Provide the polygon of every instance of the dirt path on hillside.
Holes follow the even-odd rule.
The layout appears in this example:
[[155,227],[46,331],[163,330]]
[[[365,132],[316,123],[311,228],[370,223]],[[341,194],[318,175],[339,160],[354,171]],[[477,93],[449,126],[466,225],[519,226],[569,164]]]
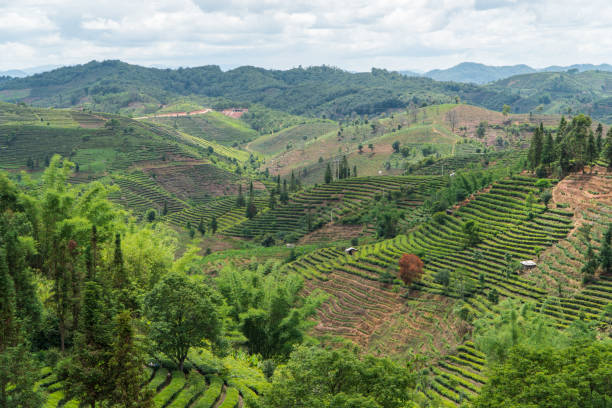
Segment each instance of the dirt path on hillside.
[[598,203],[604,203],[608,205],[612,205],[612,172],[605,168],[600,166],[594,166],[591,172],[585,174],[579,173],[575,173],[568,176],[557,184],[552,190],[553,196],[553,202],[569,204],[569,210],[574,211],[574,228],[570,233],[571,236],[576,229],[582,225],[583,219],[581,211],[587,208],[593,208]]

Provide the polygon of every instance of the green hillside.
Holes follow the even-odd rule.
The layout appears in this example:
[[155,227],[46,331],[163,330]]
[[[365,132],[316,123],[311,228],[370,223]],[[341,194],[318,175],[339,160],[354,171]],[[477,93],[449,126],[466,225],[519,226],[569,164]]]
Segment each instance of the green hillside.
[[244,124],[241,120],[231,118],[217,112],[212,111],[202,115],[194,115],[177,117],[173,118],[169,117],[161,117],[148,119],[153,123],[161,123],[181,131],[197,137],[218,143],[225,146],[236,146],[248,143],[257,137],[258,133]]
[[451,101],[459,89],[472,89],[470,85],[438,83],[426,78],[408,78],[400,74],[376,69],[371,72],[353,74],[336,68],[326,67],[297,68],[285,71],[269,70],[246,66],[224,72],[217,66],[209,66],[172,70],[139,67],[118,61],[91,62],[87,64],[61,68],[26,78],[11,80],[0,85],[0,98],[13,102],[24,100],[37,106],[71,107],[83,104],[95,110],[117,112],[134,104],[146,106],[165,105],[178,96],[192,95],[230,100],[239,104],[258,103],[270,108],[301,115],[326,115],[330,117],[348,116],[353,112],[360,114],[372,114],[406,106],[411,102]]

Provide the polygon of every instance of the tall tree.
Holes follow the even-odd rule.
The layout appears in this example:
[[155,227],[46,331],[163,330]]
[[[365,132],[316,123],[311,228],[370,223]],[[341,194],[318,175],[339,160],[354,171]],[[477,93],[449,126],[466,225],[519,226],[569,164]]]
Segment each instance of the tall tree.
[[109,362],[108,370],[113,377],[112,379],[113,387],[111,397],[111,402],[116,406],[127,408],[149,408],[153,406],[152,395],[151,391],[141,387],[146,380],[145,371],[142,369],[145,363],[145,356],[141,347],[136,340],[131,317],[129,311],[124,311],[115,317],[115,323],[111,355]]
[[542,152],[541,160],[542,164],[548,165],[554,161],[554,142],[551,131],[546,131]]
[[245,203],[244,195],[243,194],[242,190],[242,186],[243,185],[239,184],[237,202],[236,200],[236,205],[239,207],[244,207]]
[[190,348],[203,345],[207,340],[215,344],[220,337],[222,329],[222,317],[219,312],[222,301],[220,297],[207,286],[199,282],[192,281],[185,275],[173,272],[163,277],[160,281],[146,297],[145,304],[145,312],[150,321],[150,336],[159,351],[166,355],[178,365],[181,371]]
[[589,132],[589,134],[586,147],[586,159],[587,163],[591,163],[596,160],[598,154],[593,132]]
[[596,155],[598,156],[601,154],[603,146],[603,128],[601,123],[599,123],[597,127],[595,132],[596,136]]
[[608,162],[608,167],[612,167],[612,128],[611,126],[607,133],[607,137],[606,146],[605,150],[604,155],[605,160]]
[[327,163],[324,179],[326,185],[327,184],[331,183],[332,179],[332,173],[330,163]]
[[535,129],[530,148],[529,153],[529,159],[532,169],[535,169],[541,163],[543,146],[543,126],[541,123],[540,126]]
[[210,224],[210,228],[213,234],[215,234],[217,230],[218,226],[218,225],[216,217],[213,216],[211,219]]
[[93,408],[98,404],[109,399],[114,387],[111,374],[108,370],[110,359],[112,355],[112,332],[111,327],[113,308],[105,294],[101,285],[94,281],[89,281],[85,283],[83,306],[81,321],[76,337],[74,355],[62,363],[66,365],[67,377],[65,382],[68,390],[68,394],[89,405]]

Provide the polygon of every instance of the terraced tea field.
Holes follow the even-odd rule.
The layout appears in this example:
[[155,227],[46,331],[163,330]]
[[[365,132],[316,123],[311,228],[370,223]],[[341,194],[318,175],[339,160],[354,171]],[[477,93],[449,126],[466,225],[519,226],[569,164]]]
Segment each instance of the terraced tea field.
[[402,203],[407,207],[417,207],[432,192],[444,183],[442,177],[396,176],[386,177],[361,177],[345,179],[307,189],[293,195],[287,205],[280,205],[275,209],[262,213],[253,219],[244,222],[229,229],[224,233],[231,235],[249,238],[267,233],[290,232],[303,235],[314,229],[314,226],[321,225],[361,210],[370,205],[375,199],[383,194],[399,192],[403,189],[409,189],[414,192]]
[[[151,390],[153,394],[153,408],[219,408],[254,407],[260,394],[270,386],[259,370],[250,366],[247,362],[229,357],[223,359],[221,363],[225,370],[223,376],[210,368],[211,360],[210,352],[202,350],[192,350],[188,358],[188,363],[193,367],[185,374],[176,370],[169,370],[163,367],[146,367],[147,379],[142,387]],[[41,371],[41,379],[37,382],[36,387],[49,393],[42,408],[56,408],[65,407],[78,408],[80,405],[78,401],[69,397],[62,381],[58,380],[55,373],[47,367]]]
[[258,133],[254,130],[250,128],[242,121],[224,115],[221,113],[212,111],[201,115],[194,115],[174,117],[160,117],[147,119],[153,123],[160,123],[174,128],[183,132],[202,139],[213,141],[225,146],[235,146],[246,143],[258,137]]
[[[319,289],[332,295],[319,311],[320,324],[314,330],[318,336],[342,336],[367,347],[380,344],[380,335],[400,343],[399,339],[423,338],[423,333],[429,333],[431,341],[416,345],[419,350],[445,355],[432,370],[435,376],[429,392],[450,403],[457,404],[473,397],[485,380],[482,374],[483,356],[468,343],[457,348],[455,354],[447,354],[460,342],[461,324],[439,311],[434,311],[433,325],[428,326],[418,319],[427,316],[418,300],[424,296],[440,296],[448,300],[447,310],[453,307],[454,299],[464,299],[463,312],[477,318],[492,309],[488,296],[493,289],[502,296],[537,302],[542,312],[552,317],[560,328],[581,316],[588,320],[601,321],[603,308],[612,300],[612,281],[603,278],[580,291],[581,295],[572,299],[552,296],[528,274],[505,273],[508,258],[517,260],[537,259],[540,252],[565,239],[574,226],[574,212],[561,208],[547,208],[541,204],[534,204],[530,210],[525,204],[527,193],[539,194],[533,177],[516,176],[496,183],[487,192],[481,193],[449,215],[444,215],[421,225],[407,235],[361,247],[354,256],[345,255],[341,248],[317,250],[289,264],[287,268],[303,275],[308,280],[306,292]],[[405,253],[417,253],[425,263],[424,277],[410,288],[404,287],[396,278],[398,259]],[[471,220],[479,224],[481,242],[471,248],[465,249],[462,223]],[[441,270],[449,270],[450,284],[444,285],[436,278]],[[441,332],[459,333],[459,338],[449,338],[436,342]],[[402,337],[399,328],[412,324],[415,329]],[[406,315],[419,317],[406,324]],[[407,308],[404,313],[394,313],[403,307]],[[389,333],[389,327],[396,327],[396,332]],[[450,328],[440,332],[440,325]],[[602,220],[610,219],[607,211]]]

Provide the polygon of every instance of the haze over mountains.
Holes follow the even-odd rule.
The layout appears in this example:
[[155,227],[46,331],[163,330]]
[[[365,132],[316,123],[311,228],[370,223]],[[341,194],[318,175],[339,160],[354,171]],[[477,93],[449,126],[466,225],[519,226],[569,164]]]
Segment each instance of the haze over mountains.
[[431,78],[440,81],[448,81],[470,83],[484,84],[517,75],[524,74],[542,72],[563,72],[576,69],[580,72],[597,70],[602,71],[612,71],[612,65],[606,64],[595,65],[593,64],[575,64],[568,66],[550,66],[543,68],[534,68],[524,64],[508,66],[494,66],[471,62],[464,62],[447,69],[435,69],[421,74],[410,70],[399,72],[409,76],[422,76]]

